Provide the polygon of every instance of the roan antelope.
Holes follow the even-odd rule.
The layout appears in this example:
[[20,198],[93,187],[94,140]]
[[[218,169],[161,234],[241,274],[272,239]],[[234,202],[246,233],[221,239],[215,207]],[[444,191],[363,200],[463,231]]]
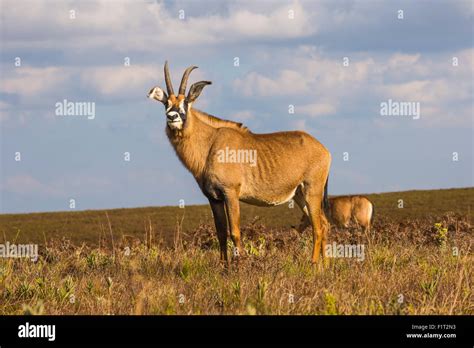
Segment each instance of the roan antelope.
[[[164,71],[167,93],[159,87],[153,87],[147,96],[161,102],[165,105],[167,121],[166,133],[177,155],[183,164],[194,176],[200,188],[209,201],[213,214],[219,242],[221,260],[228,264],[227,247],[227,230],[229,225],[236,257],[242,253],[240,230],[240,210],[239,201],[261,206],[273,206],[294,200],[311,222],[313,229],[313,241],[312,262],[317,263],[321,249],[325,250],[327,232],[329,225],[323,211],[323,201],[327,207],[327,183],[331,159],[329,151],[313,137],[303,131],[293,131],[263,134],[254,134],[240,123],[224,120],[195,109],[192,106],[205,86],[212,83],[208,81],[201,81],[193,84],[185,97],[187,82],[191,71],[197,67],[193,66],[186,69],[183,75],[177,97],[174,93],[167,62],[164,67]],[[254,161],[244,161],[250,158],[249,153],[254,155]]]
[[373,220],[374,212],[374,204],[366,197],[357,195],[355,196],[347,196],[331,197],[329,200],[329,218],[331,222],[341,227],[349,227],[351,219],[354,221],[366,231],[370,231],[371,224]]

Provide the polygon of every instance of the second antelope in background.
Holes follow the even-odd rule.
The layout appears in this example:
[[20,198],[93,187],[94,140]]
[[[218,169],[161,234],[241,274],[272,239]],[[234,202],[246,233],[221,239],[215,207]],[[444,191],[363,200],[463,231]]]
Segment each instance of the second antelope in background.
[[167,92],[157,86],[150,90],[148,97],[163,103],[166,117],[166,133],[177,155],[185,167],[192,173],[204,195],[208,198],[213,214],[220,246],[221,259],[227,263],[227,237],[228,227],[235,246],[234,255],[238,256],[242,251],[240,231],[240,201],[255,205],[272,206],[295,200],[313,227],[313,241],[312,262],[317,263],[321,250],[325,250],[326,242],[326,233],[329,226],[323,211],[322,203],[327,201],[327,182],[331,160],[330,152],[311,135],[300,131],[292,131],[262,134],[253,133],[238,123],[221,119],[193,108],[193,104],[199,96],[204,87],[212,83],[208,81],[195,82],[190,88],[189,93],[185,95],[188,78],[194,66],[187,68],[183,74],[178,95],[174,93],[167,62],[164,71]]
[[364,227],[364,231],[369,231],[370,229],[374,214],[374,205],[367,197],[358,195],[356,196],[342,196],[329,198],[329,217],[331,222],[341,227],[348,227],[352,218],[359,226]]

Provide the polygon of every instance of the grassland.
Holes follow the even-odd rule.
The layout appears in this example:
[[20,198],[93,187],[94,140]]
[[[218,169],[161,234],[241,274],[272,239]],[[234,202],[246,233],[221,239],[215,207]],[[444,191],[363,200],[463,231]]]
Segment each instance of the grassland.
[[[286,206],[269,209],[243,206],[243,232],[246,255],[225,271],[219,261],[218,249],[209,209],[205,206],[122,209],[117,210],[8,215],[0,215],[0,233],[6,241],[21,243],[40,242],[40,258],[35,263],[28,259],[0,258],[0,314],[329,314],[474,314],[472,244],[474,239],[471,212],[474,188],[462,189],[390,193],[368,196],[376,205],[376,218],[371,233],[365,235],[355,227],[345,230],[332,229],[328,243],[363,245],[365,250],[363,261],[353,258],[329,258],[327,264],[310,265],[311,236],[308,230],[302,236],[289,227],[298,221],[301,213]],[[399,199],[403,199],[404,207],[398,209]]]
[[[148,207],[142,208],[60,212],[24,214],[0,214],[0,241],[16,239],[18,243],[25,242],[42,244],[46,241],[65,238],[76,244],[85,243],[98,246],[100,238],[109,235],[109,221],[116,238],[126,237],[143,239],[146,233],[151,233],[154,237],[168,243],[172,243],[177,224],[181,225],[182,232],[186,235],[193,235],[195,230],[201,225],[213,225],[212,213],[208,205],[187,206],[183,209],[176,207]],[[408,219],[421,219],[441,215],[448,211],[465,215],[472,219],[471,209],[474,205],[474,188],[464,188],[460,189],[411,191],[366,195],[374,202],[376,209],[376,215],[388,217],[396,223]],[[265,208],[253,206],[242,203],[242,225],[257,222],[270,228],[287,228],[298,223],[301,216],[301,212],[296,205],[291,209],[287,204],[271,208]],[[403,208],[399,208],[399,200],[403,200]]]

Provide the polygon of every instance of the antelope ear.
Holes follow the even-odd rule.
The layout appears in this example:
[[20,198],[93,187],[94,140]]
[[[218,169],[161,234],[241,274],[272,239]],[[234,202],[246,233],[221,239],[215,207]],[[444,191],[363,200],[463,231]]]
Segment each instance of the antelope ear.
[[151,89],[148,94],[148,98],[154,99],[161,102],[166,105],[167,104],[168,96],[160,87],[156,86]]
[[201,81],[193,84],[190,88],[189,93],[188,91],[187,101],[190,103],[194,102],[199,96],[206,85],[209,85],[213,83],[209,81]]

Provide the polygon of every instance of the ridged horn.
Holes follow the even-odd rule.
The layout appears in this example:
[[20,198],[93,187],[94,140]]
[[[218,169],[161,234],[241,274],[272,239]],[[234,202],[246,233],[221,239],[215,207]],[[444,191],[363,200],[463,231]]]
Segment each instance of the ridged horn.
[[169,71],[168,63],[166,60],[164,67],[164,72],[166,85],[168,93],[169,96],[174,95],[173,87],[172,84]]
[[186,69],[183,75],[179,89],[179,93],[180,95],[184,95],[185,94],[188,80],[190,74],[194,69],[199,68],[196,66],[191,66]]

